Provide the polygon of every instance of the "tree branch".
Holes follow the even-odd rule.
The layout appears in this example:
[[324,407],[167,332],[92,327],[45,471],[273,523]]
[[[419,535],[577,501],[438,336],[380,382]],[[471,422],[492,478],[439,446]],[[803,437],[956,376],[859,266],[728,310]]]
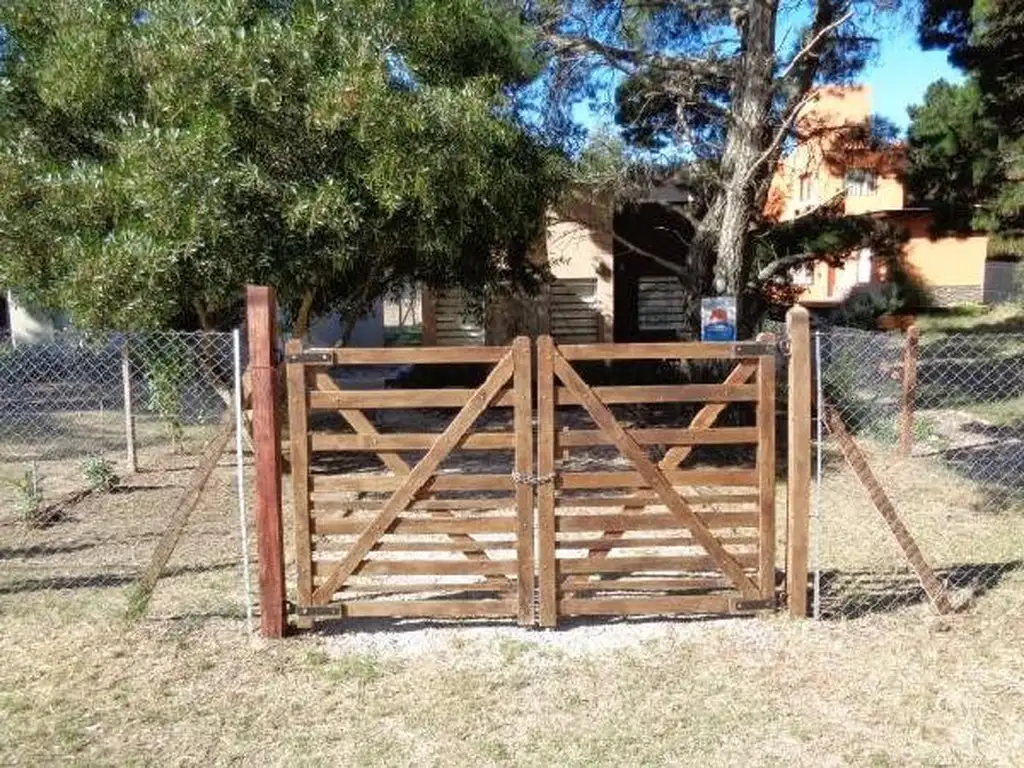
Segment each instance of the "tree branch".
[[818,30],[811,39],[794,57],[784,69],[779,76],[779,80],[785,80],[791,73],[795,67],[805,56],[809,55],[823,38],[832,31],[853,17],[853,11],[849,10],[842,16],[838,19]]
[[636,254],[641,255],[651,260],[680,277],[685,275],[686,269],[682,266],[638,246],[629,241],[620,235],[613,232],[613,237],[615,241],[623,245]]

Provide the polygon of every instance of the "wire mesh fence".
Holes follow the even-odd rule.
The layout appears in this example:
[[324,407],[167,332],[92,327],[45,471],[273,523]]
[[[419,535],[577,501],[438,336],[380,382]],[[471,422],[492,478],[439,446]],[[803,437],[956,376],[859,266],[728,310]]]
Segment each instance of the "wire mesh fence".
[[816,614],[825,617],[851,617],[922,603],[927,599],[904,551],[840,451],[836,431],[825,418],[830,407],[852,437],[923,554],[952,595],[954,604],[974,601],[1021,579],[1024,541],[1024,334],[923,334],[915,343],[913,334],[863,332],[846,329],[832,329],[815,333],[819,425],[822,437],[817,449],[819,472],[815,488],[812,550]]
[[[92,335],[63,334],[34,344],[0,347],[0,593],[39,597],[74,610],[110,612],[124,607],[128,593],[149,559],[195,469],[204,445],[219,428],[233,428],[237,337],[230,333],[162,333]],[[158,590],[154,609],[175,613],[212,609],[239,611],[241,588],[225,589],[223,581],[238,585],[239,547],[237,461],[227,453],[220,458],[167,569],[169,589]]]

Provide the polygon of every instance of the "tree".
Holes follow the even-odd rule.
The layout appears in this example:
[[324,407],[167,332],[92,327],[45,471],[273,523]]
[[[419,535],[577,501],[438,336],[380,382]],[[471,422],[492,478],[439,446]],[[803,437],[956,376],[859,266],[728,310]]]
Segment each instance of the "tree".
[[994,122],[984,115],[982,94],[974,79],[955,86],[941,80],[929,85],[922,105],[909,108],[911,120],[908,132],[908,164],[905,176],[908,194],[913,202],[932,207],[936,213],[936,225],[939,230],[970,231],[978,203],[995,194],[1002,180],[1001,165],[998,155],[998,133]]
[[[563,0],[549,0],[535,16],[559,62],[551,82],[569,105],[588,98],[597,84],[616,77],[616,116],[626,138],[637,150],[667,152],[674,162],[667,176],[692,191],[695,205],[679,212],[690,219],[693,234],[684,271],[689,278],[684,286],[691,299],[712,290],[735,294],[747,302],[758,290],[759,250],[753,247],[755,233],[767,225],[762,216],[776,164],[797,135],[814,129],[800,119],[822,84],[847,82],[863,67],[875,44],[864,30],[871,13],[896,4],[863,0],[821,0],[785,4],[772,0]],[[785,254],[769,260],[781,271],[809,254]],[[776,33],[787,22],[796,34],[780,37]]]
[[[967,71],[969,81],[958,88],[935,83],[929,90],[923,107],[912,110],[910,190],[925,200],[930,193],[944,209],[954,202],[957,215],[942,220],[944,224],[961,228],[971,226],[989,231],[992,236],[990,252],[1024,256],[1024,42],[1024,5],[1013,0],[959,0],[949,3],[927,0],[919,32],[923,46],[948,49],[951,62]],[[955,151],[956,144],[962,144],[967,157]]]
[[539,140],[517,116],[515,94],[544,68],[529,31],[509,5],[482,0],[153,0],[140,7],[126,0],[7,0],[0,9],[0,280],[38,304],[67,310],[80,326],[135,328],[220,325],[236,311],[244,282],[272,283],[301,331],[312,311],[339,310],[353,321],[386,292],[408,281],[461,286],[476,292],[497,286],[529,284],[538,275],[525,255],[543,225],[543,214],[565,182],[569,166],[560,150]]

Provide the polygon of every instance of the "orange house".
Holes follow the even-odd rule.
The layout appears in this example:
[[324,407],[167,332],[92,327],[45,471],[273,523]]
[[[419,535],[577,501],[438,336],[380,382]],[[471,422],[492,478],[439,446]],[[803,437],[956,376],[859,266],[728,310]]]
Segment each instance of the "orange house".
[[[868,86],[822,88],[798,120],[798,132],[804,137],[781,162],[772,181],[766,214],[780,221],[792,220],[827,205],[841,206],[846,215],[874,214],[892,221],[904,229],[908,236],[902,254],[907,271],[924,288],[933,304],[944,306],[983,301],[988,240],[984,235],[932,238],[929,233],[932,215],[927,208],[906,208],[904,189],[899,177],[902,158],[898,146],[885,153],[859,146],[854,133],[867,125],[872,112],[872,95]],[[794,285],[803,288],[799,301],[806,304],[829,305],[841,303],[856,287],[884,281],[885,277],[869,248],[849,254],[842,267],[819,263],[793,272]]]

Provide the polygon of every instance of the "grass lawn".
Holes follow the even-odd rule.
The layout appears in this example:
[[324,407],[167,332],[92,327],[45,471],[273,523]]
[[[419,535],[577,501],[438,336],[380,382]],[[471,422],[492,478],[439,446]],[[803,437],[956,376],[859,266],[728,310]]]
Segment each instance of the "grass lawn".
[[[259,764],[361,765],[1015,765],[1024,751],[1024,622],[1008,620],[1005,611],[1020,608],[1020,593],[1006,592],[969,615],[940,620],[915,609],[848,622],[826,623],[775,618],[633,625],[626,642],[589,648],[588,634],[621,631],[616,627],[584,626],[549,634],[512,629],[501,635],[475,635],[468,629],[407,630],[400,650],[389,650],[368,633],[300,637],[274,643],[248,639],[235,618],[182,619],[128,626],[85,618],[76,610],[47,611],[31,597],[3,597],[4,631],[0,638],[0,757],[5,765]],[[434,640],[415,650],[414,632],[433,632]]]
[[[870,608],[858,619],[814,622],[771,616],[748,619],[568,623],[555,632],[530,631],[504,625],[328,624],[319,632],[270,643],[247,635],[241,613],[232,462],[223,461],[156,591],[148,618],[131,625],[120,620],[132,579],[145,564],[195,456],[181,456],[135,478],[132,492],[90,497],[52,528],[31,530],[0,520],[0,745],[0,764],[7,765],[465,765],[741,765],[792,766],[1019,765],[1024,749],[1024,508],[1018,495],[996,503],[988,484],[973,477],[983,458],[893,457],[892,447],[862,438],[863,446],[929,561],[944,574],[975,574],[998,565],[998,578],[981,585],[959,580],[969,610],[951,617],[935,617],[923,603],[898,551],[856,479],[830,450],[820,493],[814,561],[835,576],[826,591],[834,605]],[[40,585],[41,574],[72,574],[73,589]],[[778,486],[781,536],[786,487]]]
[[1024,305],[1009,303],[991,306],[969,305],[955,308],[942,312],[918,315],[916,323],[922,333],[993,332],[1024,332]]

